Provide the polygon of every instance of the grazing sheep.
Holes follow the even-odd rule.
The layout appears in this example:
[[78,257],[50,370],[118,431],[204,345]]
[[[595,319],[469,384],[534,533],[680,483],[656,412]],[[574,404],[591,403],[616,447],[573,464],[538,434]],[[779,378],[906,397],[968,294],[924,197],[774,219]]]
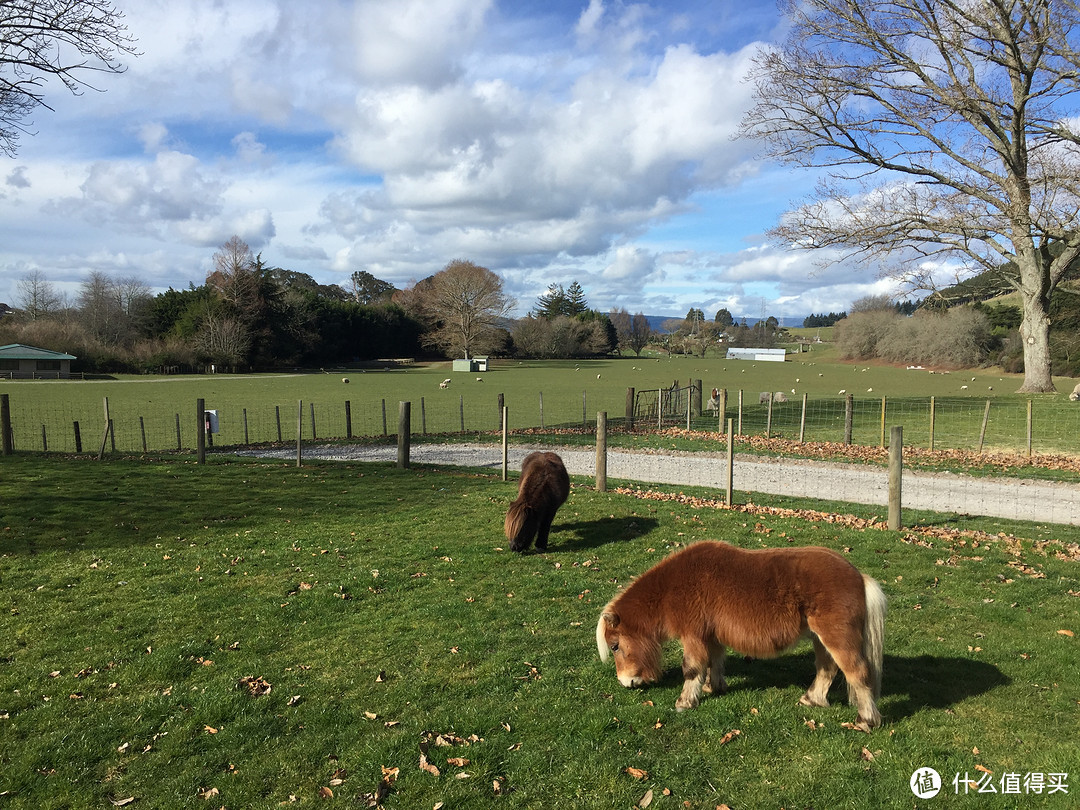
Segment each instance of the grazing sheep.
[[778,391],[772,396],[775,402],[783,403],[788,401],[787,395],[782,391]]
[[1078,384],[1069,395],[1070,401],[1080,401],[1080,384]]
[[448,388],[451,381],[450,379],[445,379],[439,383],[439,388],[444,389]]
[[771,400],[772,396],[771,392],[766,391],[759,394],[759,404],[767,404]]
[[349,378],[345,377],[343,379],[342,377],[342,382],[347,384],[348,382],[349,384]]

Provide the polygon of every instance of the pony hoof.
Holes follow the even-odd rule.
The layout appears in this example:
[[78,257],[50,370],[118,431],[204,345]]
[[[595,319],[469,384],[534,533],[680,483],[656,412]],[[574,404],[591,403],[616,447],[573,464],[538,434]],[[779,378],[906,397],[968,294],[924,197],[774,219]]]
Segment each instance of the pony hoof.
[[816,701],[810,697],[809,693],[805,693],[798,701],[799,705],[814,707],[827,707],[830,705],[828,700]]
[[693,702],[686,701],[685,702],[680,699],[676,703],[676,712],[682,712],[688,709],[696,708],[699,704],[697,701]]

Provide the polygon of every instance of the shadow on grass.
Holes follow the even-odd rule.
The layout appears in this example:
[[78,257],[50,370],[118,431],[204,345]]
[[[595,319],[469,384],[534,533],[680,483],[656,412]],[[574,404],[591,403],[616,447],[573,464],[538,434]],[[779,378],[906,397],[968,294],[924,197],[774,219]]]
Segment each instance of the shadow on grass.
[[[885,655],[882,689],[883,714],[889,722],[909,717],[925,709],[944,709],[1011,683],[1011,679],[991,664],[966,658],[924,655],[911,657]],[[771,688],[809,687],[814,675],[814,655],[809,652],[784,655],[774,659],[747,659],[737,654],[729,654],[725,669],[730,692]],[[838,674],[830,691],[830,700],[834,705],[846,702],[846,690],[842,674]],[[661,681],[664,686],[679,686],[683,680],[681,669],[666,670]]]
[[597,548],[610,543],[616,543],[630,540],[655,530],[660,524],[656,519],[637,516],[608,517],[595,520],[570,523],[556,523],[552,528],[549,551],[580,551]]

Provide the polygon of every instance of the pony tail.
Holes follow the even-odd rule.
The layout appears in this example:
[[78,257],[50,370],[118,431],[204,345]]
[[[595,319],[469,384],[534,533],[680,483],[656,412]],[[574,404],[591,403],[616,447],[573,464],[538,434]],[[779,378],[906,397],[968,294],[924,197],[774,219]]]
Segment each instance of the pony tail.
[[875,701],[880,698],[883,666],[884,625],[887,608],[887,599],[878,582],[873,577],[863,574],[866,608],[866,618],[864,630],[864,654],[871,670],[870,681]]

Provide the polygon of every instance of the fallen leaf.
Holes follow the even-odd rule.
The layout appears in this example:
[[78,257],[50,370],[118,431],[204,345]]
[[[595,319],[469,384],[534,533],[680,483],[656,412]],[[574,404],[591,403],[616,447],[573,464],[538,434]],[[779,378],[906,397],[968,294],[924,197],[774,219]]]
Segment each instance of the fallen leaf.
[[992,775],[993,772],[980,764],[976,764],[975,767],[976,770]]
[[648,772],[644,770],[632,767],[626,767],[625,772],[635,779],[640,780],[648,778]]
[[729,742],[737,736],[741,734],[741,730],[735,729],[725,734],[720,740],[718,744],[723,745]]
[[1060,635],[1066,636],[1071,638],[1075,636],[1075,634],[1073,631],[1066,629],[1061,629],[1056,632]]
[[271,684],[261,677],[257,676],[245,676],[239,680],[238,685],[246,689],[252,697],[259,697],[270,693],[271,689]]
[[465,767],[470,763],[470,759],[459,757],[451,757],[446,760],[448,764],[453,765],[459,767]]
[[862,747],[861,754],[861,758],[866,761],[874,761],[874,756],[866,747]]
[[430,763],[424,753],[420,753],[419,766],[420,769],[437,777],[440,776],[440,772],[438,768]]
[[218,733],[218,729],[208,725],[205,725],[203,730],[212,735]]
[[212,787],[198,794],[201,799],[208,800],[219,795],[220,791],[216,787]]
[[368,711],[364,711],[364,715],[367,719],[372,720],[377,719],[377,714],[373,712]]
[[863,723],[859,723],[859,724],[847,722],[844,722],[840,724],[842,728],[853,730],[861,731],[865,733],[869,733],[869,729],[867,725]]
[[652,803],[653,797],[653,792],[651,789],[646,792],[638,802],[637,807],[643,809],[648,807]]
[[332,790],[328,787],[324,787],[326,786],[320,788],[318,792],[318,796],[323,799],[331,799],[334,795]]
[[301,700],[301,695],[295,695],[290,697],[287,701],[287,706],[294,706],[298,704]]
[[120,807],[125,806],[132,803],[136,801],[136,797],[128,797],[130,798],[118,799],[110,799],[110,803],[114,806]]

